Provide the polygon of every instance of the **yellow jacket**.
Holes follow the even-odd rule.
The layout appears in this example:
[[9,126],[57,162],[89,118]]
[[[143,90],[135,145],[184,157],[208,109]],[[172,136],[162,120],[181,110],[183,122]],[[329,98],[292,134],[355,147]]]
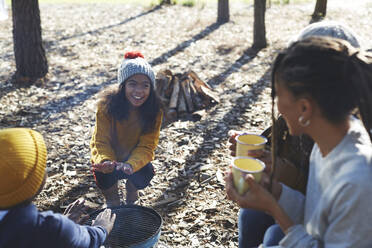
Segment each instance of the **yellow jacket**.
[[94,132],[90,142],[91,154],[91,162],[95,164],[100,163],[107,160],[112,161],[126,162],[132,165],[134,172],[138,171],[148,163],[154,159],[154,152],[158,144],[162,117],[162,112],[157,116],[156,125],[153,132],[142,134],[139,122],[139,113],[135,110],[130,111],[128,120],[124,120],[120,121],[116,120],[103,108],[101,104],[98,104],[96,115],[96,120]]

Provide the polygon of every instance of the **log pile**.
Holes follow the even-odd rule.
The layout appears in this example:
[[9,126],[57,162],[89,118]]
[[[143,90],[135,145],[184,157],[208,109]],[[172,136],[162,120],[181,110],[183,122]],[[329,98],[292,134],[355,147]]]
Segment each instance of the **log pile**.
[[186,114],[200,113],[200,111],[205,109],[212,104],[219,103],[219,97],[207,83],[200,79],[194,71],[190,71],[182,74],[182,73],[173,74],[170,70],[163,70],[158,73],[156,77],[156,91],[162,102],[165,108],[165,116],[170,122]]

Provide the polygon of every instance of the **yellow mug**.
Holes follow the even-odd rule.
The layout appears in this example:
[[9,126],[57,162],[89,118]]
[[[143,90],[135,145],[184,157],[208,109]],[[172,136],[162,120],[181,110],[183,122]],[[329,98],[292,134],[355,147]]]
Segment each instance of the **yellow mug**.
[[237,157],[242,156],[251,156],[248,151],[256,150],[254,151],[263,150],[265,146],[267,142],[267,138],[263,136],[254,134],[246,133],[239,135],[235,137],[236,143],[236,155]]
[[252,174],[255,179],[256,182],[259,182],[261,179],[262,173],[265,168],[265,164],[260,160],[255,158],[249,157],[236,157],[232,158],[232,167],[231,167],[233,178],[234,185],[237,191],[240,195],[242,195],[248,191],[249,187],[248,183],[246,182],[244,178],[246,174]]

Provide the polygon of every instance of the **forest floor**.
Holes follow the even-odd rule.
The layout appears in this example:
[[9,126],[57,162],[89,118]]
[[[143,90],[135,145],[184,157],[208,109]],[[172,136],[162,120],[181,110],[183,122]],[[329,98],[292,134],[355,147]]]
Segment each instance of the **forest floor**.
[[[44,43],[49,64],[49,73],[44,85],[21,88],[12,85],[9,80],[15,70],[11,18],[0,23],[0,59],[0,128],[21,126],[32,128],[41,132],[45,138],[48,150],[47,168],[49,176],[44,190],[36,199],[37,207],[42,210],[50,209],[61,213],[67,205],[80,197],[85,198],[92,209],[102,207],[103,199],[96,186],[89,168],[89,144],[95,119],[95,105],[98,93],[106,87],[116,83],[116,71],[125,51],[140,50],[157,71],[169,69],[175,72],[195,71],[199,77],[211,85],[222,101],[207,110],[207,114],[201,119],[182,118],[162,128],[159,143],[153,163],[157,172],[151,186],[140,192],[140,205],[154,207],[164,219],[160,244],[166,247],[237,247],[237,222],[238,206],[225,198],[223,175],[231,159],[228,149],[227,134],[230,129],[243,130],[259,133],[270,125],[270,68],[277,52],[284,48],[290,39],[309,23],[315,3],[304,3],[284,5],[272,5],[266,12],[266,23],[268,47],[259,51],[252,49],[253,6],[246,3],[233,2],[230,6],[230,22],[220,25],[216,23],[217,4],[197,5],[191,8],[177,5],[151,8],[125,4],[40,4]],[[360,37],[362,45],[366,48],[372,48],[372,34],[369,29],[372,19],[372,4],[362,0],[346,1],[330,0],[326,19],[340,21],[351,27]]]

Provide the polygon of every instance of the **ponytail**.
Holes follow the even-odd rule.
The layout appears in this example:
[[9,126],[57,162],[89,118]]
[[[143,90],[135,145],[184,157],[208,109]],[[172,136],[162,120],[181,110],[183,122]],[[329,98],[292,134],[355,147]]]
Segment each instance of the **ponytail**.
[[369,135],[371,142],[372,140],[372,136],[371,132],[372,126],[372,53],[365,53],[358,51],[356,51],[349,57],[345,67],[345,80],[350,80],[354,87],[357,94],[357,98],[356,104],[359,111],[360,117]]
[[270,177],[269,188],[270,192],[272,192],[272,184],[275,174],[277,165],[276,161],[277,161],[278,150],[277,147],[278,143],[277,132],[276,124],[275,107],[275,94],[276,96],[275,87],[275,79],[276,69],[277,69],[285,54],[280,53],[275,59],[272,71],[271,80],[271,103],[272,101],[271,116],[272,123],[271,132],[271,153],[272,165]]

